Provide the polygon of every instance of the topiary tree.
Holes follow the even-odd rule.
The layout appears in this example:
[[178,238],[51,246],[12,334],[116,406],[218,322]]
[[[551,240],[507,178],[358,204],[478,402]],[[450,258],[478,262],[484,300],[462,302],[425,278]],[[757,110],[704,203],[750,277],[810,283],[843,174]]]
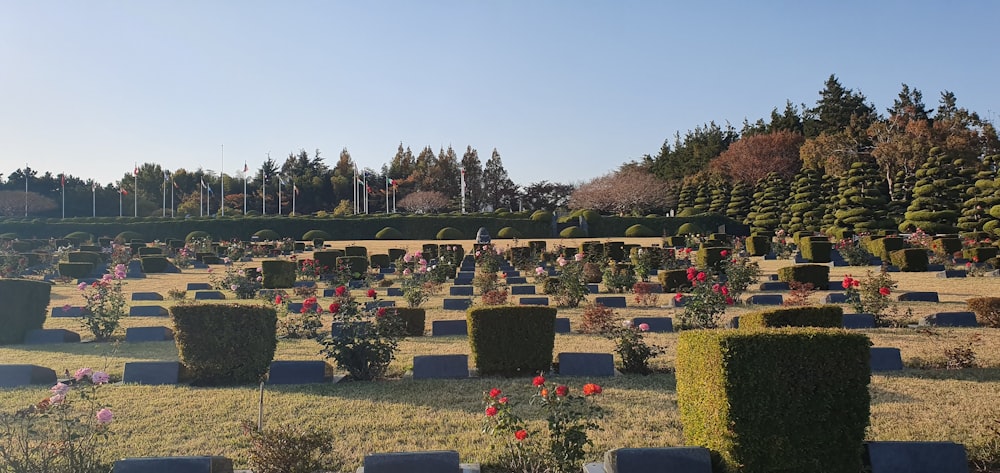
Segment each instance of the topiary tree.
[[388,227],[388,225],[375,234],[375,239],[382,240],[396,240],[404,238],[403,234],[398,230],[393,227]]
[[626,229],[625,236],[628,237],[653,237],[657,236],[657,233],[648,227],[644,225],[640,224],[635,224]]
[[827,200],[823,192],[823,176],[817,169],[802,168],[795,178],[786,205],[787,211],[783,214],[788,216],[787,222],[783,222],[783,228],[792,233],[800,231],[817,232],[821,230],[824,216],[826,212]]
[[773,231],[778,228],[781,222],[781,216],[785,211],[784,206],[789,190],[787,181],[778,174],[771,172],[758,184],[757,189],[753,196],[753,202],[751,208],[752,220],[749,224],[752,232],[764,232]]
[[961,162],[952,160],[945,155],[939,154],[936,149],[932,149],[932,154],[916,172],[917,181],[913,193],[913,198],[904,215],[904,221],[898,225],[899,231],[908,231],[920,229],[929,234],[946,233],[957,233],[956,224],[963,200],[962,195],[962,186],[970,184],[958,172]]
[[859,161],[851,164],[849,170],[839,181],[839,196],[834,207],[834,227],[855,231],[857,233],[874,233],[881,229],[891,228],[893,222],[887,218],[887,193],[877,167],[873,162]]
[[992,207],[1000,203],[997,199],[995,186],[997,175],[996,171],[991,166],[984,168],[974,176],[974,185],[968,187],[965,191],[966,198],[962,206],[961,215],[958,219],[957,226],[964,231],[981,231],[986,223],[995,219],[989,213]]
[[310,230],[303,234],[302,239],[304,241],[312,241],[317,239],[321,239],[325,241],[332,240],[332,236],[327,232],[322,230],[314,229]]
[[747,215],[750,211],[752,201],[753,187],[743,181],[739,181],[733,187],[730,193],[729,202],[726,208],[725,214],[730,218],[738,222],[742,222],[746,224]]
[[497,233],[497,238],[507,239],[518,238],[522,238],[523,236],[521,232],[515,228],[507,226],[500,229]]
[[696,214],[695,203],[694,201],[697,193],[697,186],[689,180],[686,180],[681,187],[678,196],[676,216],[690,216]]
[[443,227],[436,235],[436,239],[441,240],[459,240],[464,239],[464,234],[459,230],[453,227]]
[[261,240],[270,240],[275,241],[281,239],[281,235],[276,231],[269,229],[262,229],[252,234],[257,237]]
[[709,191],[710,193],[710,202],[708,212],[716,213],[724,215],[727,214],[728,207],[730,203],[732,188],[728,182],[722,181],[716,181],[710,185]]

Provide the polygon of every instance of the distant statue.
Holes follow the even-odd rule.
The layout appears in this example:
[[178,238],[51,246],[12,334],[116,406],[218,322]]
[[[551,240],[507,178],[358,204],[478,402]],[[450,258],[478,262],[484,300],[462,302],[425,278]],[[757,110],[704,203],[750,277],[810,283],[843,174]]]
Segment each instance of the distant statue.
[[485,227],[481,227],[477,232],[476,237],[476,244],[488,244],[491,242],[491,238],[488,232]]

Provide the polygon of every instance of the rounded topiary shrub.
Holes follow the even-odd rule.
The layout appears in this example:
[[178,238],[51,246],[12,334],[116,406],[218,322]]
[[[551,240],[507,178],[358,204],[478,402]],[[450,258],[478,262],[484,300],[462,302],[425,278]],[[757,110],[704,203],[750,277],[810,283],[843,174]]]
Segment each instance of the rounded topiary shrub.
[[307,241],[311,241],[317,239],[321,239],[325,241],[332,240],[332,236],[327,232],[322,230],[315,229],[306,232],[302,237],[302,240]]
[[690,282],[687,278],[687,270],[681,269],[676,269],[672,270],[659,271],[657,275],[658,280],[665,292],[678,292],[691,286]]
[[19,234],[11,232],[5,232],[7,233],[0,234],[0,240],[6,241],[13,240],[17,239]]
[[530,215],[530,220],[534,221],[549,222],[551,221],[553,216],[552,212],[545,210],[536,210]]
[[583,238],[587,237],[587,232],[577,226],[570,226],[566,228],[559,232],[560,237],[565,238]]
[[387,226],[383,228],[375,234],[375,239],[382,240],[398,240],[404,238],[403,234],[398,230],[396,228]]
[[480,375],[523,376],[547,371],[551,368],[554,347],[556,307],[501,306],[474,308],[467,311],[468,335],[472,356]]
[[657,236],[656,232],[644,225],[640,224],[635,224],[626,229],[625,234],[626,237],[653,237]]
[[436,239],[441,240],[460,240],[465,238],[463,233],[459,230],[453,227],[445,227],[440,230],[436,235]]
[[591,209],[579,209],[574,211],[569,215],[573,218],[577,218],[582,216],[588,223],[595,223],[600,220],[601,216],[599,212]]
[[175,337],[180,360],[193,385],[218,385],[249,384],[259,382],[267,371],[273,359],[277,344],[276,330],[277,318],[275,309],[268,306],[224,304],[175,305],[170,310],[176,333]]
[[119,243],[128,243],[135,239],[143,239],[142,234],[134,231],[124,231],[115,236],[115,241]]
[[75,231],[67,234],[64,238],[69,240],[78,245],[82,243],[90,242],[94,241],[93,235],[89,233],[81,231]]
[[87,262],[91,263],[96,266],[102,263],[103,261],[102,253],[82,251],[76,251],[67,253],[68,261],[72,263]]
[[21,279],[0,279],[0,301],[3,301],[3,310],[0,310],[0,324],[3,328],[0,332],[0,344],[22,343],[26,333],[30,330],[43,328],[46,317],[46,311],[50,302],[51,290],[52,285],[46,282]]
[[798,282],[804,284],[812,284],[813,289],[818,290],[826,290],[829,286],[829,278],[830,266],[819,264],[798,264],[800,265],[790,266],[779,268],[778,273],[779,281],[788,282]]
[[497,238],[507,239],[518,238],[524,238],[521,232],[515,228],[507,226],[500,229],[497,233]]
[[211,239],[211,235],[205,231],[196,230],[191,232],[187,234],[185,238],[185,242],[189,243],[190,242],[197,239]]
[[281,235],[276,231],[269,229],[260,229],[252,235],[257,237],[261,240],[270,240],[272,241],[281,239]]
[[681,225],[678,229],[676,233],[678,235],[685,235],[698,234],[702,232],[701,228],[697,224],[690,222],[688,222]]

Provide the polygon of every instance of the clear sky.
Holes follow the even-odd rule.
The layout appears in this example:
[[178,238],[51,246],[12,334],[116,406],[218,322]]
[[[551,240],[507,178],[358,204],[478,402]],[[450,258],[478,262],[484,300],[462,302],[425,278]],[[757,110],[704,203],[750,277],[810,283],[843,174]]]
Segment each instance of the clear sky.
[[584,182],[658,149],[665,139],[712,120],[739,127],[745,117],[753,121],[786,102],[814,104],[826,78],[834,72],[846,87],[861,91],[884,113],[904,82],[923,91],[927,106],[936,107],[940,90],[952,90],[961,105],[994,120],[1000,112],[998,37],[995,30],[1000,1],[676,1],[245,1],[197,0],[89,1],[0,0],[0,172],[5,175],[29,162],[32,168],[110,183],[131,171],[134,162],[156,162],[168,169],[220,169],[224,155],[226,173],[259,166],[268,152],[281,163],[291,151],[320,149],[330,166],[345,146],[359,165],[378,169],[390,160],[400,142],[414,150],[453,146],[460,156],[467,144],[477,148],[483,163],[496,147],[513,181],[522,185],[543,180],[566,183]]

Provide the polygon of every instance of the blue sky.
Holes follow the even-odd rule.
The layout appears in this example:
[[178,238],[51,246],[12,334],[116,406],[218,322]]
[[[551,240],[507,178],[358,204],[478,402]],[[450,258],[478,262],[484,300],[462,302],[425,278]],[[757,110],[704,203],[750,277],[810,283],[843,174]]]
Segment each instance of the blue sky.
[[599,176],[647,153],[655,153],[665,139],[711,120],[739,127],[744,117],[755,121],[786,102],[814,104],[826,78],[834,72],[845,86],[862,92],[883,112],[905,82],[923,91],[927,105],[935,107],[940,90],[955,91],[961,105],[994,120],[1000,111],[998,40],[992,31],[1000,12],[999,2],[881,1],[802,2],[688,1],[369,1],[46,1],[0,0],[0,173],[5,175],[29,162],[33,168],[111,183],[131,171],[134,162],[156,162],[169,169],[220,169],[224,144],[226,173],[259,166],[268,152],[280,162],[292,151],[320,149],[331,166],[345,146],[359,165],[378,169],[390,160],[400,142],[417,152],[423,147],[476,147],[483,162],[496,147],[513,181],[521,185],[542,180],[575,184]]

